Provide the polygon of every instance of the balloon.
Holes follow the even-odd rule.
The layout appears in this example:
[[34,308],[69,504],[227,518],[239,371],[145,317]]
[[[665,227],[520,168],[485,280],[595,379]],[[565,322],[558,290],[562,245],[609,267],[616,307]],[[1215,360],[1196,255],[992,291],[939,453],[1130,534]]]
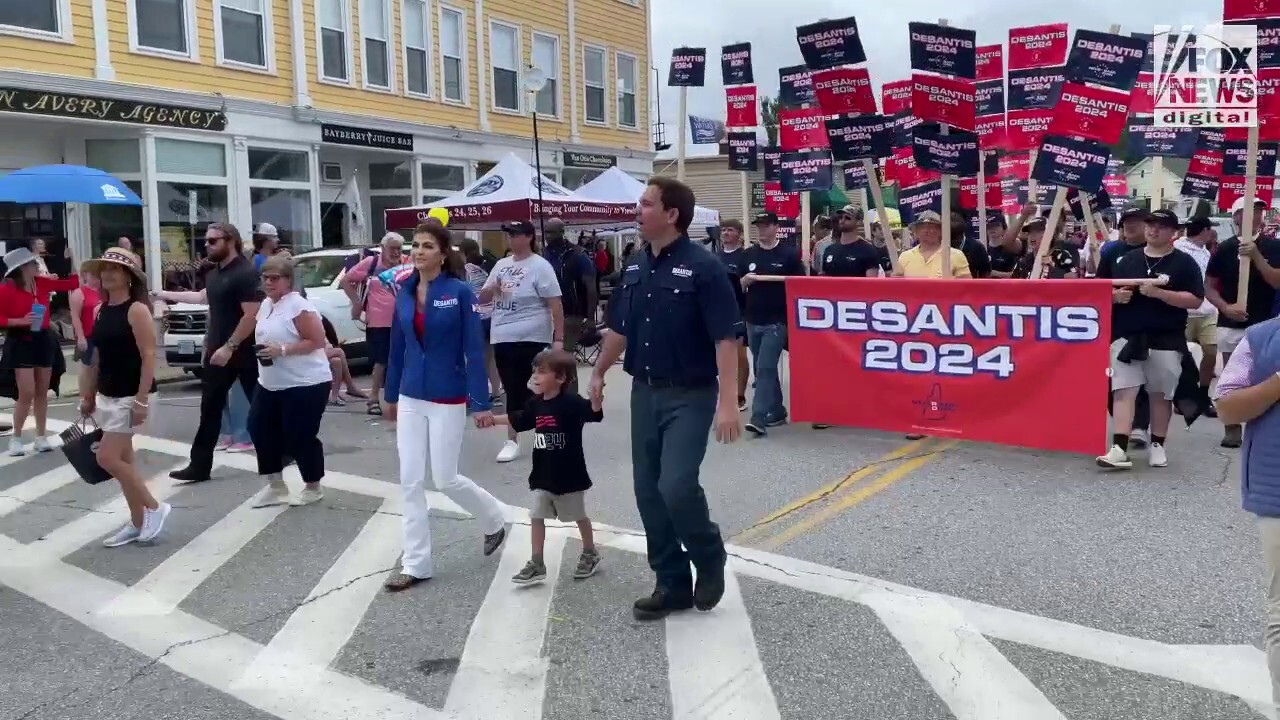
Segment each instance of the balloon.
[[434,218],[440,221],[443,227],[447,227],[450,220],[450,215],[447,209],[442,207],[429,209],[428,218]]

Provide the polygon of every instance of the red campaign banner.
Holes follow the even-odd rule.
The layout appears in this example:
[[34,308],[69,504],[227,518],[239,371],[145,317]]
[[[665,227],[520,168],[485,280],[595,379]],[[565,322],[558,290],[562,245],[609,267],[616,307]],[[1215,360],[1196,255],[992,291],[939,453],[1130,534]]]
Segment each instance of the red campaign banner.
[[1059,66],[1065,64],[1069,46],[1068,24],[1061,23],[1009,29],[1008,70],[1016,70]]
[[1223,7],[1223,20],[1229,22],[1235,20],[1249,20],[1267,18],[1280,16],[1280,0],[1224,0]]
[[1150,114],[1154,112],[1155,104],[1155,77],[1153,73],[1144,73],[1139,74],[1132,91],[1129,111],[1131,115]]
[[825,116],[820,109],[807,109],[783,110],[779,111],[779,144],[782,150],[790,151],[826,148],[830,146],[825,124]]
[[725,123],[727,127],[754,127],[758,126],[757,92],[756,85],[746,85],[726,88],[727,111]]
[[812,82],[816,98],[823,113],[829,115],[876,114],[876,104],[869,74],[867,68],[838,67],[812,73]]
[[[970,178],[960,178],[959,188],[960,186],[959,203],[962,208],[976,210],[978,206],[978,185],[976,177]],[[990,208],[999,208],[1003,203],[1003,197],[999,178],[988,176],[985,180],[985,207]]]
[[921,168],[915,161],[913,148],[909,147],[897,149],[889,160],[889,166],[887,170],[887,176],[898,183],[900,188],[910,188],[919,185],[940,180],[942,175],[937,172]]
[[[1245,189],[1245,176],[1223,176],[1220,181],[1217,203],[1220,208],[1229,209],[1239,198],[1243,197]],[[1255,197],[1269,204],[1273,202],[1274,196],[1274,177],[1257,177],[1255,185]]]
[[1024,154],[1006,155],[998,159],[998,171],[1001,178],[1013,178],[1019,180],[1029,180],[1031,167],[1029,154],[1023,153]]
[[1017,191],[1017,181],[1012,179],[1006,179],[1001,181],[1002,203],[1001,209],[1005,214],[1017,214],[1022,211]]
[[990,80],[1004,79],[1003,45],[999,44],[980,46],[976,47],[976,80],[980,82]]
[[1259,122],[1259,140],[1263,142],[1271,142],[1280,141],[1280,68],[1267,68],[1258,70],[1258,100]]
[[1007,124],[1005,114],[978,116],[975,121],[974,133],[979,137],[980,147],[984,149],[997,149],[1005,147],[1007,140]]
[[1038,149],[1051,123],[1054,111],[1050,109],[1011,110],[1007,114],[1007,137],[1006,148],[1012,151],[1018,151]]
[[1191,160],[1186,174],[1193,174],[1216,178],[1222,176],[1224,159],[1224,151],[1197,150]]
[[1025,284],[998,280],[953,281],[928,279],[788,277],[787,282],[792,412],[795,420],[1086,454],[1102,453],[1109,443],[1105,405],[1109,384],[1112,285],[1106,280],[1042,280],[1030,294]]
[[1127,177],[1123,175],[1110,175],[1103,178],[1103,187],[1110,197],[1120,197],[1129,195],[1129,190],[1127,182]]
[[906,110],[910,110],[912,106],[912,90],[913,84],[911,80],[904,80],[883,84],[881,92],[882,96],[881,100],[882,114],[890,116]]
[[1067,82],[1062,85],[1050,127],[1049,132],[1056,135],[1075,136],[1096,140],[1105,144],[1118,143],[1127,125],[1130,93],[1077,83]]
[[916,116],[927,122],[941,122],[962,130],[973,131],[976,123],[975,83],[971,80],[916,73],[912,77],[911,107]]
[[768,212],[773,212],[780,218],[795,218],[799,216],[801,211],[801,198],[799,193],[788,193],[782,191],[780,181],[764,182],[764,209]]

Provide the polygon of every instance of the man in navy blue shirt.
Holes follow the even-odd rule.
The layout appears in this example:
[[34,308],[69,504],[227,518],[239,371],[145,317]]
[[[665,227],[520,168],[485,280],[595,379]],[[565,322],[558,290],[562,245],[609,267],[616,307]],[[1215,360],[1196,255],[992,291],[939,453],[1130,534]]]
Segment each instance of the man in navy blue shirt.
[[778,220],[775,214],[767,212],[756,216],[753,222],[759,242],[746,250],[747,274],[740,279],[746,297],[744,314],[752,362],[756,377],[756,386],[751,405],[751,416],[744,429],[760,438],[767,433],[766,428],[786,424],[788,415],[780,380],[780,358],[787,345],[787,300],[785,283],[778,281],[757,281],[758,276],[789,276],[806,274],[799,250],[791,245],[780,243],[777,237]]
[[699,482],[699,472],[713,420],[718,441],[733,442],[741,433],[736,391],[738,340],[743,326],[727,271],[716,257],[688,239],[696,198],[687,185],[668,177],[653,177],[639,201],[638,230],[649,246],[628,258],[610,303],[605,340],[590,383],[592,399],[602,403],[606,372],[626,350],[624,370],[633,377],[630,402],[632,454],[636,501],[646,534],[649,564],[658,578],[653,593],[636,601],[632,612],[638,620],[655,620],[692,607],[708,611],[723,597],[726,554],[718,526],[710,519],[707,501]]

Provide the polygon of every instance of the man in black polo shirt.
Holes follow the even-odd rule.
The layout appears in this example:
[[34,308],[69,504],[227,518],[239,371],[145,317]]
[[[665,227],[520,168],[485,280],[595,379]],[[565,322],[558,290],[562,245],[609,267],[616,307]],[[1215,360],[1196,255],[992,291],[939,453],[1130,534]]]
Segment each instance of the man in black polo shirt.
[[[1218,310],[1217,346],[1223,357],[1224,366],[1243,338],[1247,328],[1271,318],[1276,297],[1276,289],[1280,284],[1280,241],[1262,234],[1264,217],[1268,204],[1256,198],[1253,209],[1253,242],[1242,243],[1239,233],[1243,224],[1244,200],[1242,196],[1231,208],[1236,235],[1220,243],[1211,255],[1206,272],[1206,297]],[[1239,302],[1239,259],[1242,255],[1251,258],[1251,267],[1247,298]],[[1240,448],[1243,439],[1242,426],[1237,424],[1225,425],[1221,447]]]
[[[1146,245],[1146,221],[1149,214],[1147,210],[1137,207],[1130,207],[1121,214],[1120,222],[1121,234],[1119,240],[1106,243],[1101,249],[1095,273],[1096,278],[1111,279],[1117,262],[1126,254]],[[1140,388],[1136,401],[1129,446],[1136,449],[1144,447],[1148,444],[1150,420],[1150,400],[1146,388]],[[1112,328],[1112,340],[1117,340],[1116,327],[1113,321]]]
[[747,273],[740,281],[746,295],[744,318],[756,381],[756,386],[751,405],[751,418],[744,428],[758,438],[766,434],[766,428],[786,424],[787,416],[779,372],[781,354],[787,346],[787,304],[785,283],[776,281],[756,281],[758,275],[789,276],[806,274],[799,250],[794,247],[780,243],[777,237],[777,217],[772,213],[763,213],[754,219],[758,242],[746,250]]
[[1158,210],[1147,216],[1147,246],[1127,253],[1111,266],[1114,279],[1150,279],[1167,275],[1168,283],[1163,286],[1148,284],[1115,287],[1113,291],[1113,341],[1111,345],[1111,383],[1113,398],[1113,445],[1108,453],[1097,458],[1098,466],[1109,469],[1127,469],[1133,466],[1128,454],[1131,426],[1138,389],[1145,386],[1150,400],[1151,426],[1148,460],[1151,467],[1164,467],[1168,465],[1165,443],[1173,411],[1173,400],[1181,375],[1183,354],[1187,352],[1185,336],[1189,310],[1198,308],[1205,297],[1198,264],[1192,257],[1173,246],[1173,239],[1180,226],[1179,218],[1170,210]]
[[986,248],[977,239],[970,236],[970,224],[964,212],[953,209],[951,213],[951,245],[963,252],[969,265],[972,278],[987,278],[991,276],[992,268],[990,256]]
[[[746,263],[746,254],[743,247],[745,235],[743,224],[739,220],[731,219],[723,222],[720,230],[721,246],[716,255],[723,265],[733,286],[740,313],[745,312],[745,294],[740,283],[741,278],[747,274]],[[750,378],[750,366],[747,354],[747,339],[744,325],[738,347],[738,404],[740,413],[747,410],[746,391]]]
[[210,480],[214,450],[220,431],[222,414],[228,399],[228,394],[237,379],[251,401],[257,387],[258,363],[253,351],[253,339],[258,307],[264,297],[259,277],[252,264],[243,254],[242,239],[236,227],[228,223],[212,223],[206,232],[205,243],[209,260],[215,264],[205,277],[205,289],[194,292],[162,291],[156,295],[167,302],[208,303],[208,322],[205,337],[204,362],[201,372],[202,388],[199,425],[191,447],[190,462],[186,467],[169,473],[172,478],[186,483]]
[[[741,321],[727,273],[715,256],[692,242],[687,235],[696,202],[690,187],[669,177],[652,177],[639,202],[638,226],[649,247],[629,257],[610,303],[607,334],[590,383],[592,399],[602,404],[606,372],[626,350],[624,370],[632,376],[630,427],[636,499],[646,536],[649,564],[658,577],[654,593],[635,602],[633,612],[638,620],[655,620],[691,607],[709,611],[723,598],[726,554],[718,526],[712,520],[698,476],[713,418],[717,440],[730,443],[740,436],[739,412],[735,394]],[[698,572],[694,586],[692,568]]]

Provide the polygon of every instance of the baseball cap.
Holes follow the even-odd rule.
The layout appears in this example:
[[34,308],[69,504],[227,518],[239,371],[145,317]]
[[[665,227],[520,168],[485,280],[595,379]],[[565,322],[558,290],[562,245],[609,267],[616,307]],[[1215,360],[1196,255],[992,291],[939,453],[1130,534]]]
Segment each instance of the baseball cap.
[[1192,236],[1200,234],[1212,226],[1212,222],[1207,218],[1194,218],[1188,220],[1184,225],[1187,234]]
[[[1232,205],[1230,210],[1231,214],[1244,210],[1245,199],[1242,195]],[[1268,203],[1263,199],[1254,197],[1254,206],[1268,207]]]
[[933,224],[942,225],[942,220],[939,214],[930,210],[926,210],[916,215],[911,224],[913,227],[918,225],[927,224]]
[[1120,216],[1119,222],[1122,224],[1129,220],[1136,220],[1145,222],[1149,213],[1146,209],[1139,207],[1130,207],[1123,211]]
[[535,230],[533,224],[528,221],[515,221],[513,222],[504,223],[501,227],[502,230],[511,235],[524,235],[531,236],[535,235]]
[[770,212],[765,212],[756,215],[752,222],[752,225],[769,224],[777,224],[778,220],[776,213]]
[[1179,228],[1182,224],[1179,218],[1173,211],[1165,209],[1160,209],[1148,214],[1145,220],[1148,224],[1174,229]]
[[1047,219],[1043,216],[1038,216],[1032,218],[1026,222],[1023,226],[1027,231],[1038,230],[1043,230],[1047,224]]
[[863,215],[862,209],[851,204],[842,207],[838,212],[837,215],[847,215],[855,219],[860,219]]
[[273,237],[278,237],[278,232],[275,226],[269,223],[259,223],[256,230],[255,229],[256,234]]

